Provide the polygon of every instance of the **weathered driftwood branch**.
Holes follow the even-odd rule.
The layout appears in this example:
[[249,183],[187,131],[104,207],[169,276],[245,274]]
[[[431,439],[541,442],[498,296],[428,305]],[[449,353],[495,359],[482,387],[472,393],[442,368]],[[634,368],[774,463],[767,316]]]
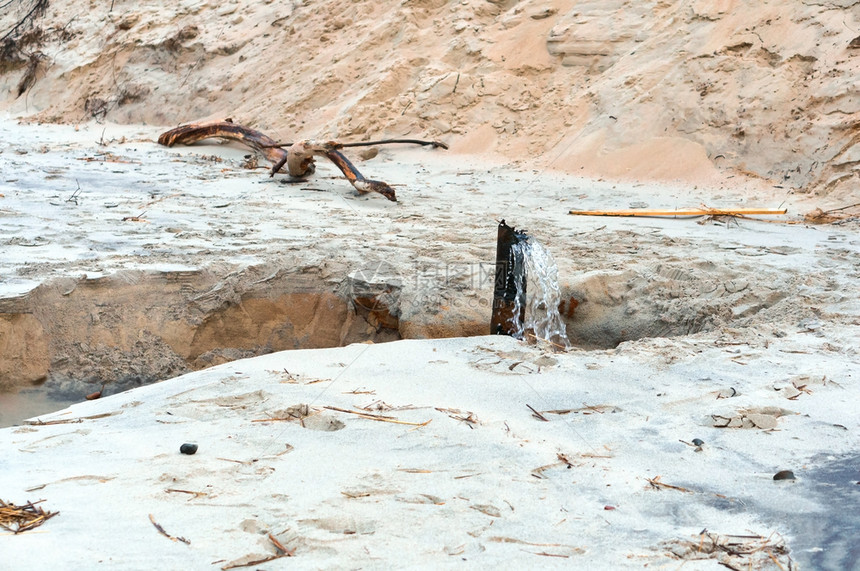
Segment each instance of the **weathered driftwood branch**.
[[234,123],[229,119],[225,121],[197,124],[183,125],[162,133],[157,140],[159,144],[170,147],[176,144],[189,145],[208,138],[222,138],[236,140],[260,152],[270,161],[275,164],[281,163],[286,156],[286,151],[272,146],[275,141],[261,132]]
[[[432,146],[435,148],[442,148],[446,150],[450,147],[446,143],[439,141],[430,141],[415,139],[384,139],[380,140],[376,140],[346,143],[335,143],[337,148],[344,148],[359,147],[374,146],[386,144],[414,144],[424,146]],[[271,146],[278,147],[291,147],[294,143],[289,142],[278,142]]]
[[294,143],[286,150],[280,147],[278,143],[263,133],[234,123],[229,119],[225,121],[185,125],[169,130],[158,137],[158,143],[170,147],[176,144],[190,145],[201,140],[214,137],[239,141],[263,154],[273,165],[269,176],[274,176],[285,164],[291,177],[304,177],[313,173],[315,168],[314,156],[324,156],[333,162],[343,173],[355,189],[361,194],[376,192],[393,201],[397,201],[394,189],[384,182],[365,178],[351,162],[338,150],[342,145],[335,141],[323,141],[305,140]]

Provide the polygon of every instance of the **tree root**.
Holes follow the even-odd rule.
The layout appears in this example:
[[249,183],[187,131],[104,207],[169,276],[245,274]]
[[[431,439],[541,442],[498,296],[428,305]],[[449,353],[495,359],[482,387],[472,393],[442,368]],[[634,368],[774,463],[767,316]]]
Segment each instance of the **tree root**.
[[225,121],[183,125],[162,133],[158,139],[159,144],[170,147],[176,144],[190,145],[204,139],[216,137],[238,141],[256,150],[274,164],[269,175],[274,176],[285,164],[291,177],[305,177],[315,172],[314,156],[324,156],[333,162],[342,172],[359,194],[377,192],[392,201],[397,201],[394,189],[384,182],[365,178],[351,162],[338,150],[342,145],[335,141],[323,141],[305,140],[294,143],[286,150],[279,147],[278,143],[263,133],[234,123],[229,118]]

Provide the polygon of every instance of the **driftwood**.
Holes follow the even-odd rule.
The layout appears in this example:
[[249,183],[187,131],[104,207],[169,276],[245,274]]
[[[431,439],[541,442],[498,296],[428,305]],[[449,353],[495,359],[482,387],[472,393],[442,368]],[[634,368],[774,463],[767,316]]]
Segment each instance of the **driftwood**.
[[820,208],[816,208],[804,215],[804,220],[809,223],[816,224],[829,224],[849,217],[856,216],[848,213],[844,213],[843,211],[855,208],[860,207],[860,203],[850,205],[825,211]]
[[[431,141],[415,139],[383,139],[381,140],[376,140],[346,143],[337,143],[337,148],[347,148],[373,146],[385,144],[414,144],[424,146],[430,146],[437,148],[450,149],[446,143],[438,141]],[[273,145],[275,147],[291,147],[294,143],[289,142],[280,142]]]
[[281,144],[261,132],[233,123],[230,119],[223,121],[179,126],[160,135],[158,139],[159,144],[170,147],[176,144],[190,145],[204,139],[216,137],[238,141],[256,150],[274,164],[269,175],[274,176],[285,164],[291,177],[306,177],[315,171],[314,156],[322,156],[328,158],[340,169],[355,189],[361,194],[376,192],[393,201],[397,201],[394,189],[384,182],[365,178],[351,162],[338,149],[345,145],[334,141],[324,141],[306,140],[295,142],[286,150],[280,147]]

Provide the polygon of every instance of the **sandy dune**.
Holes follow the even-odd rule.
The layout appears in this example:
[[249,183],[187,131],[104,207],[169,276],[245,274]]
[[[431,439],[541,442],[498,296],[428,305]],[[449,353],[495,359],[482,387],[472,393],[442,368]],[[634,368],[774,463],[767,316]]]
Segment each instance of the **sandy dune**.
[[[857,189],[858,49],[849,46],[860,33],[860,5],[850,0],[771,2],[727,0],[716,2],[549,1],[421,0],[378,2],[253,2],[248,0],[129,3],[121,1],[88,9],[75,0],[53,0],[32,26],[14,35],[3,51],[0,108],[38,120],[70,123],[92,119],[163,125],[229,116],[288,139],[317,137],[360,138],[413,135],[448,138],[457,152],[498,152],[525,165],[547,166],[576,174],[705,183],[725,175],[748,176],[802,192],[829,195],[843,204]],[[36,0],[16,0],[0,19],[0,30],[8,29],[30,11]]]

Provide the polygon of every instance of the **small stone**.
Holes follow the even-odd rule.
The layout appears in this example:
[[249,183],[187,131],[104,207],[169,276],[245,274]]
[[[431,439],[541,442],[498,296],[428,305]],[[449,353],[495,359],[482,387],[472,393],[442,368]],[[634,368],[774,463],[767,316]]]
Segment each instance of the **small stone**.
[[180,452],[183,454],[191,455],[195,454],[198,449],[198,445],[191,443],[183,443],[180,448]]
[[793,472],[789,470],[782,470],[773,475],[773,480],[795,480],[796,478]]
[[694,438],[692,441],[692,443],[696,446],[700,447],[704,445],[704,441],[698,438]]

